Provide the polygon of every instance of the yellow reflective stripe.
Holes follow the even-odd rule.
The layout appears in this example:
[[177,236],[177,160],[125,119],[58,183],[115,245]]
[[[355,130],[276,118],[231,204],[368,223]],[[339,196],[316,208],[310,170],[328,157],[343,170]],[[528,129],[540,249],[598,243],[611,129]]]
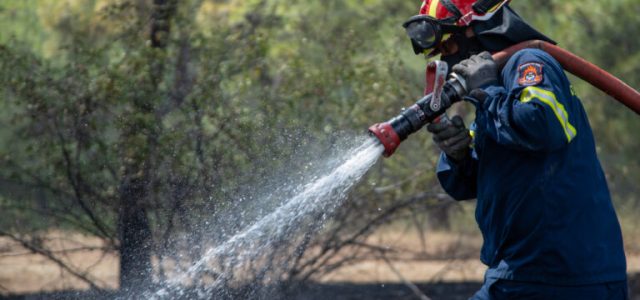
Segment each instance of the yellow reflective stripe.
[[488,10],[487,13],[491,13],[494,12],[503,5],[505,4],[505,1],[501,1],[503,2],[498,3]]
[[534,98],[539,100],[547,105],[552,108],[555,115],[560,123],[569,142],[576,136],[576,130],[574,126],[569,123],[569,119],[568,114],[563,104],[558,101],[554,93],[534,86],[529,86],[524,89],[521,94],[520,99],[521,102],[525,103],[534,99]]
[[435,18],[436,18],[436,14],[437,10],[436,10],[439,4],[439,0],[433,0],[429,5],[429,15]]

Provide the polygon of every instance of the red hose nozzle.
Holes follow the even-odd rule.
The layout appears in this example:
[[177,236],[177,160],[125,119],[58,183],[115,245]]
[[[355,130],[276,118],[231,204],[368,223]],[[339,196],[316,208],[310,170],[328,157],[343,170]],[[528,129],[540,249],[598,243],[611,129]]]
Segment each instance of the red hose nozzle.
[[385,122],[386,123],[378,123],[373,125],[369,127],[369,131],[370,135],[374,136],[380,141],[384,148],[383,156],[388,157],[392,155],[401,142],[400,138],[393,128],[390,124]]

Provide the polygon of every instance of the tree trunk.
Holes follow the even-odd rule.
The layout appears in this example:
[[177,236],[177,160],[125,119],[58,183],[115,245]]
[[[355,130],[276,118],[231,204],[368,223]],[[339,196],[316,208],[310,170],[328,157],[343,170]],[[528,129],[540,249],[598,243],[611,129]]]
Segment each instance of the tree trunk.
[[[149,288],[152,282],[153,268],[151,263],[152,249],[152,235],[145,204],[151,202],[153,195],[152,188],[154,181],[156,151],[160,129],[157,111],[159,95],[156,93],[164,71],[164,61],[154,53],[150,59],[149,87],[148,94],[134,100],[135,114],[143,118],[134,117],[123,135],[124,145],[125,172],[120,187],[120,205],[118,215],[118,230],[120,241],[120,288],[125,295],[134,296]],[[154,0],[151,15],[152,19],[150,31],[151,46],[157,49],[164,50],[167,44],[171,18],[175,12],[175,2],[168,0]],[[156,119],[151,123],[143,120]],[[140,144],[141,139],[145,142]]]
[[148,286],[151,281],[152,276],[151,255],[151,232],[145,209],[141,202],[145,195],[143,183],[141,179],[125,179],[121,186],[120,196],[121,202],[118,214],[118,231],[120,242],[120,285],[121,291],[127,294],[136,293]]

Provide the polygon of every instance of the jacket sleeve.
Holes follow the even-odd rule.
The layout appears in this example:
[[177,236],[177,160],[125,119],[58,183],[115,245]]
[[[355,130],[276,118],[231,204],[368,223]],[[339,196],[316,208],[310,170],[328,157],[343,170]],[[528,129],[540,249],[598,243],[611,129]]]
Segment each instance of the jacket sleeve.
[[475,155],[470,155],[470,157],[459,163],[456,163],[449,159],[446,154],[442,152],[439,159],[436,172],[441,185],[446,192],[452,197],[457,200],[467,200],[476,198],[477,192],[477,174],[478,162]]
[[535,151],[553,151],[563,147],[572,141],[578,133],[572,123],[572,117],[568,113],[573,97],[567,77],[558,62],[545,52],[537,49],[526,49],[518,52],[507,62],[502,72],[502,85],[485,86],[484,90],[488,95],[482,105],[478,105],[476,121],[478,128],[499,144],[518,150]]

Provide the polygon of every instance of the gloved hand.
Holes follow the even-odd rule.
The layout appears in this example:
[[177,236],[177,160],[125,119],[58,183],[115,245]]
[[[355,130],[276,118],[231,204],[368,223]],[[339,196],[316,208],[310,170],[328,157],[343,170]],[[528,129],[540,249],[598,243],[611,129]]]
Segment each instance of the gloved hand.
[[488,96],[488,94],[483,90],[478,88],[473,90],[465,97],[465,100],[473,103],[476,104],[476,107],[483,107],[485,101]]
[[466,128],[462,119],[460,116],[455,116],[449,121],[445,121],[437,123],[430,123],[427,127],[428,131],[434,134],[433,139],[440,149],[456,162],[460,162],[466,158],[469,152],[469,146],[471,143],[472,139],[467,128]]
[[453,72],[461,76],[465,80],[467,91],[471,91],[489,84],[498,83],[498,69],[497,65],[487,50],[483,52],[472,56],[468,59],[464,60],[452,67],[452,72]]

